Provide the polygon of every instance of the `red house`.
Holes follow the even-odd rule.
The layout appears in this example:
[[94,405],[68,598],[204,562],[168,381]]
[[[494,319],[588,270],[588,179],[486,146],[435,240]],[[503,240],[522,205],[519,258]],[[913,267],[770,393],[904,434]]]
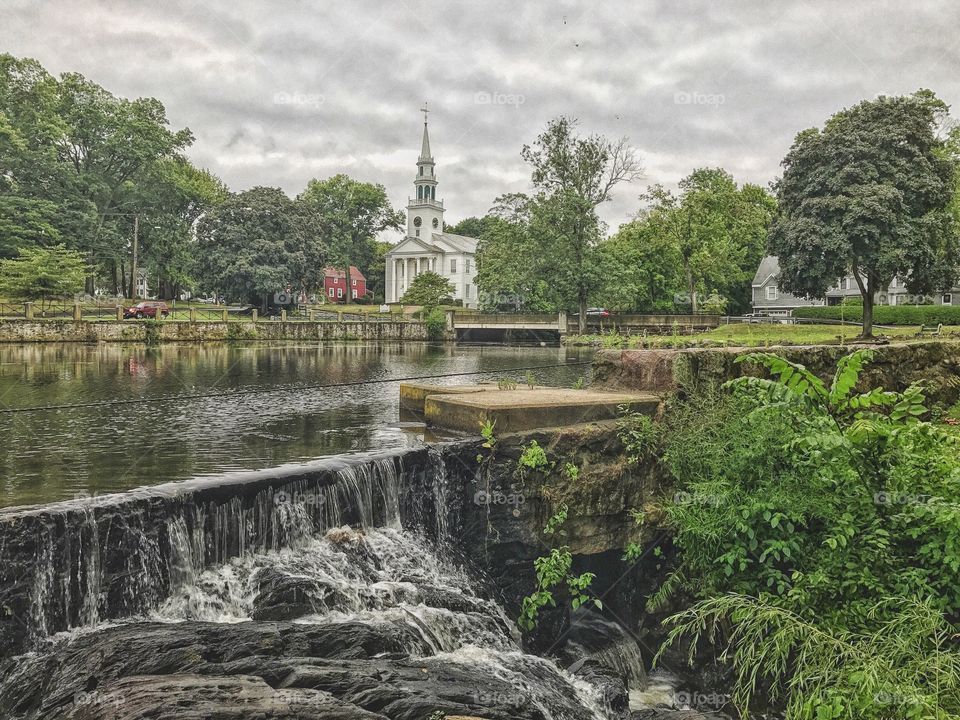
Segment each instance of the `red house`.
[[365,297],[367,293],[365,276],[354,266],[350,266],[350,286],[348,290],[345,270],[338,268],[328,267],[324,268],[324,294],[328,302],[351,302]]

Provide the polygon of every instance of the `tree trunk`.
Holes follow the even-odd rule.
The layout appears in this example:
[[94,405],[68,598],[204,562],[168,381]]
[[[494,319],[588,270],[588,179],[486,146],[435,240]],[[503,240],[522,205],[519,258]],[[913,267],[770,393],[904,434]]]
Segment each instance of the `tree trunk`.
[[872,339],[874,298],[874,282],[869,272],[866,277],[862,279],[856,268],[853,269],[853,274],[861,294],[863,305],[862,329],[860,337],[863,339]]
[[348,261],[345,268],[345,285],[344,298],[343,302],[346,304],[352,301],[351,284],[351,269],[350,262]]
[[685,271],[690,304],[691,308],[691,314],[696,314],[698,309],[695,285],[690,267],[687,264]]
[[585,289],[581,288],[579,295],[578,333],[582,335],[586,334],[587,328],[587,301]]

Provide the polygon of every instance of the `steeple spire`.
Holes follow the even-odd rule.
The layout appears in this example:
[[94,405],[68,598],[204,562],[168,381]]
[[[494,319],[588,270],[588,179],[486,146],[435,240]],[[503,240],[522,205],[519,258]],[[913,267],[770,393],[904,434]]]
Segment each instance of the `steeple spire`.
[[429,160],[432,158],[430,151],[429,139],[427,125],[427,115],[429,111],[427,102],[426,101],[420,111],[424,113],[424,126],[421,151],[419,158],[420,161]]

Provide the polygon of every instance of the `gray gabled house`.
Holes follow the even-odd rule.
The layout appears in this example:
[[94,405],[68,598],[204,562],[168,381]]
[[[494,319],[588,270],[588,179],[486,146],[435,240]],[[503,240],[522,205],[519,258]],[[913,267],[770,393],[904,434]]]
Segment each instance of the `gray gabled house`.
[[[852,275],[838,279],[835,285],[828,289],[823,299],[810,299],[799,297],[781,290],[778,286],[777,281],[780,270],[779,262],[777,256],[766,256],[762,260],[752,282],[752,305],[754,313],[762,313],[772,316],[790,316],[796,308],[813,306],[838,305],[846,298],[860,298],[860,291]],[[948,292],[917,296],[908,294],[901,279],[895,277],[886,290],[877,294],[875,301],[877,305],[930,304],[945,305],[960,305],[960,288],[954,288]]]

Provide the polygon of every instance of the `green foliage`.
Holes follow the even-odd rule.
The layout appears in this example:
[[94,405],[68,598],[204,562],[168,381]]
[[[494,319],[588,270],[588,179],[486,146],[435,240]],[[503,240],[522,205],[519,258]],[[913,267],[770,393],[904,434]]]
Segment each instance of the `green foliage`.
[[494,432],[496,421],[490,421],[489,419],[485,419],[481,424],[481,435],[485,441],[483,445],[484,448],[492,449],[495,445],[497,441],[494,435]]
[[304,257],[294,203],[280,189],[257,187],[230,197],[203,217],[197,227],[197,245],[201,255],[200,276],[206,286],[229,297],[247,299],[260,298],[264,304],[272,300],[275,293],[282,292],[296,283],[299,265]]
[[536,440],[532,440],[526,445],[525,445],[518,460],[518,468],[521,473],[527,470],[542,470],[548,467],[549,462],[544,448],[540,446]]
[[513,390],[517,389],[518,385],[517,381],[511,378],[506,377],[502,377],[497,379],[498,389],[503,390]]
[[[764,599],[732,594],[711,598],[671,618],[670,644],[685,636],[690,642],[691,654],[701,637],[725,644],[725,656],[733,663],[736,679],[734,702],[744,713],[759,692],[771,700],[785,698],[786,716],[791,720],[885,720],[889,718],[946,719],[960,717],[960,656],[955,648],[956,629],[931,602],[905,598],[887,598],[872,608],[872,616],[880,619],[872,630],[853,632],[826,626]],[[722,641],[723,627],[734,628]]]
[[840,359],[830,388],[802,365],[769,353],[749,353],[737,357],[735,362],[758,364],[766,368],[777,379],[773,380],[746,376],[730,381],[727,386],[739,391],[764,396],[769,403],[800,403],[819,409],[839,422],[849,423],[851,419],[867,417],[866,413],[874,413],[890,408],[890,418],[898,421],[913,420],[927,413],[920,385],[913,386],[903,393],[889,392],[877,387],[865,393],[853,394],[862,370],[873,358],[874,352],[868,349],[862,349]]
[[[637,542],[630,542],[624,549],[622,560],[626,562],[634,562],[640,558],[643,554],[643,546]],[[645,522],[645,514],[642,510],[632,509],[630,514],[637,528],[642,528]]]
[[572,386],[572,389],[580,390],[585,388],[586,381],[584,376],[579,376]]
[[446,314],[441,308],[433,307],[427,313],[424,322],[426,326],[428,340],[438,340],[443,339],[446,331]]
[[714,311],[727,304],[723,298],[731,298],[734,311],[749,308],[748,284],[764,252],[768,227],[776,204],[763,188],[748,184],[738,188],[732,176],[721,168],[699,168],[680,182],[680,195],[676,196],[659,185],[651,187],[643,197],[652,205],[643,220],[650,225],[652,233],[668,242],[672,248],[671,256],[677,257],[683,292],[679,299],[682,311],[695,313],[704,310],[700,297],[707,298],[710,289],[719,289],[720,293],[710,304]]
[[525,382],[529,389],[533,389],[536,384],[536,377],[532,371],[527,371],[525,377]]
[[651,417],[643,413],[631,412],[628,406],[619,406],[620,416],[617,421],[617,431],[619,439],[623,443],[628,461],[632,465],[639,464],[650,458],[655,456],[661,444],[661,430]]
[[[589,572],[578,575],[571,574],[573,558],[568,546],[563,545],[551,548],[549,555],[537,558],[534,562],[537,578],[537,588],[533,593],[523,599],[517,625],[526,630],[533,630],[538,623],[540,610],[547,606],[556,607],[555,590],[559,589],[568,596],[572,608],[576,609],[591,601],[588,592],[595,575]],[[557,513],[549,518],[543,532],[546,537],[552,540],[560,534],[567,519],[568,510],[566,506],[562,506]],[[597,608],[602,608],[601,600],[595,598],[591,600]]]
[[579,479],[580,473],[579,467],[569,462],[564,465],[563,473],[567,480],[575,484]]
[[401,299],[404,304],[420,305],[431,307],[452,302],[455,289],[452,283],[438,273],[431,271],[425,271],[415,277]]
[[316,287],[309,273],[317,273],[324,268],[318,257],[322,252],[311,252],[313,242],[321,242],[321,237],[326,239],[325,248],[333,265],[345,271],[347,288],[352,288],[350,266],[356,266],[367,278],[375,280],[373,290],[377,289],[382,274],[373,275],[372,267],[383,260],[382,249],[378,249],[376,237],[383,230],[401,228],[404,220],[402,213],[393,209],[382,185],[359,181],[341,173],[324,180],[311,179],[295,202],[302,211],[306,231],[303,235],[304,247],[303,277],[297,287]]
[[[664,506],[681,562],[672,592],[684,588],[701,601],[675,618],[675,638],[694,636],[723,618],[723,638],[738,674],[737,700],[743,708],[759,685],[771,681],[782,691],[789,718],[950,717],[956,706],[937,716],[924,709],[937,694],[930,663],[939,663],[941,673],[960,666],[957,649],[935,639],[958,632],[947,620],[960,616],[960,588],[954,580],[960,568],[960,511],[956,507],[960,441],[939,427],[916,420],[927,411],[918,385],[898,394],[877,388],[857,393],[860,372],[871,358],[868,350],[843,357],[829,385],[799,366],[760,352],[742,358],[766,366],[775,379],[743,378],[728,384],[731,394],[706,394],[672,410],[663,461],[677,482],[678,493]],[[894,697],[917,697],[920,710],[888,707],[870,699],[882,692]],[[942,687],[956,693],[955,678]]]
[[[960,306],[944,305],[904,305],[888,306],[874,307],[873,314],[874,322],[883,325],[960,325]],[[821,319],[841,320],[863,322],[863,305],[850,305],[842,308],[838,306],[797,308],[793,313],[795,317]]]
[[77,293],[83,289],[85,272],[85,265],[83,257],[80,253],[67,249],[62,244],[51,248],[20,248],[17,257],[12,259],[0,260],[0,294],[7,297],[33,301],[64,297]]
[[783,163],[784,175],[776,184],[778,211],[770,232],[770,252],[780,257],[779,286],[800,295],[821,296],[839,278],[854,273],[864,301],[863,334],[871,335],[874,297],[896,277],[906,278],[908,291],[916,295],[952,285],[958,273],[960,242],[951,206],[956,184],[957,158],[938,131],[947,113],[947,106],[926,89],[908,96],[878,97],[834,114],[821,129],[813,128],[799,133]]

